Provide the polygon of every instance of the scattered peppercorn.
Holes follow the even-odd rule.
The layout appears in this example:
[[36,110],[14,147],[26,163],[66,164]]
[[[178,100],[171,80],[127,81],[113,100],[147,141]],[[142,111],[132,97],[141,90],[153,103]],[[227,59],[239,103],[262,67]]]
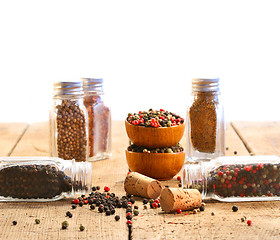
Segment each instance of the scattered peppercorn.
[[63,221],[62,224],[62,229],[66,229],[69,225],[68,221]]
[[72,213],[68,211],[66,212],[66,216],[68,216],[70,218],[72,218]]
[[179,214],[183,213],[182,212],[182,209],[179,208],[175,211]]
[[90,205],[90,209],[93,210],[95,209],[95,207],[92,203],[92,205]]
[[237,153],[237,151],[234,151],[235,156]]
[[72,209],[76,209],[77,206],[76,205],[72,205]]
[[13,225],[17,225],[17,221],[13,221],[13,223],[12,221]]
[[204,211],[205,209],[206,208],[202,205],[199,209],[201,210],[199,211]]
[[105,186],[104,189],[105,192],[109,192],[110,190],[111,189],[107,186]]
[[198,209],[194,209],[193,212],[193,214],[196,214],[198,211]]
[[35,223],[38,224],[40,224],[40,220],[39,219],[35,219]]
[[85,229],[86,228],[82,225],[80,225],[79,229],[80,231],[84,231]]
[[232,208],[233,212],[237,212],[238,210],[238,208],[235,204]]
[[120,220],[120,216],[118,215],[116,215],[115,218],[116,221],[119,221]]
[[250,226],[252,225],[252,220],[247,220],[247,225]]
[[216,214],[213,212],[211,212],[211,215],[214,216]]
[[177,176],[177,180],[180,181],[181,181],[181,176]]
[[139,213],[138,209],[134,209],[134,210],[133,212],[136,217],[137,215],[138,217]]
[[147,204],[148,202],[148,200],[147,199],[143,199],[143,204]]

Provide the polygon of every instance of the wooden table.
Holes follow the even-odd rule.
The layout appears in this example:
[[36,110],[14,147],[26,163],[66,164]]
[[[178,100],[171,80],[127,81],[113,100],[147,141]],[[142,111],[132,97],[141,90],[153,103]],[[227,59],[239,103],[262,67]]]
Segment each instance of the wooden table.
[[[280,239],[280,202],[262,202],[236,203],[239,208],[238,212],[232,212],[232,203],[211,202],[207,203],[205,211],[197,214],[165,214],[159,209],[151,209],[143,210],[142,201],[139,197],[135,204],[139,206],[140,215],[133,218],[133,239]],[[70,199],[66,199],[55,202],[45,203],[0,203],[0,239],[128,239],[128,233],[124,209],[117,209],[117,213],[121,216],[121,220],[116,222],[113,216],[106,216],[95,211],[90,211],[88,206],[79,207],[71,211]],[[233,155],[236,150],[238,155],[260,154],[269,154],[280,155],[280,122],[234,122],[227,125],[226,136],[227,155]],[[29,124],[22,123],[0,123],[0,156],[49,156],[48,141],[49,131],[47,122]],[[125,158],[124,151],[128,144],[128,139],[126,135],[123,122],[114,121],[112,134],[113,150],[113,156],[108,160],[93,162],[93,184],[103,187],[106,185],[110,186],[112,191],[120,196],[124,195],[123,182],[128,170]],[[252,218],[253,224],[249,226],[240,220],[244,216]],[[68,220],[70,227],[66,230],[61,230],[61,224],[64,220]],[[73,214],[73,218],[69,219],[64,215],[69,209]],[[178,182],[175,178],[167,183],[172,186],[177,186]],[[85,225],[85,231],[79,231],[79,224]],[[37,217],[42,222],[38,225],[34,223]],[[13,220],[19,223],[15,226],[11,225]],[[215,212],[215,216],[211,216],[211,212]],[[186,141],[184,137],[182,144]]]

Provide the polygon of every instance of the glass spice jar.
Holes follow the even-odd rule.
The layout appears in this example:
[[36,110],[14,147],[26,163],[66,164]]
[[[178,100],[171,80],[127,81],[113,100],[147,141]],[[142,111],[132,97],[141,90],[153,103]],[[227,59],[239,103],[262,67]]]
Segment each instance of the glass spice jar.
[[85,96],[84,97],[84,104],[87,110],[89,119],[89,160],[94,161],[109,158],[111,155],[111,111],[106,100],[103,89],[103,79],[83,78],[83,84]]
[[38,202],[53,201],[61,199],[65,197],[73,197],[77,194],[86,194],[91,191],[92,181],[92,170],[91,163],[87,162],[77,162],[74,160],[65,160],[53,157],[0,157],[0,201],[32,201]]
[[226,157],[219,157],[207,162],[194,163],[185,165],[182,170],[182,186],[188,188],[194,188],[200,191],[203,199],[213,199],[225,202],[258,201],[280,200],[280,157],[276,156],[228,156]]
[[50,113],[50,146],[51,156],[58,157],[66,160],[69,159],[74,159],[77,161],[87,161],[88,157],[88,117],[86,109],[83,102],[83,85],[82,81],[78,81],[74,82],[54,82],[54,89],[53,104]]
[[186,149],[188,160],[192,162],[210,160],[215,157],[224,156],[225,152],[225,126],[223,105],[220,94],[219,82],[219,78],[213,79],[196,79],[192,79],[192,92],[191,101],[188,107],[187,114],[187,147]]

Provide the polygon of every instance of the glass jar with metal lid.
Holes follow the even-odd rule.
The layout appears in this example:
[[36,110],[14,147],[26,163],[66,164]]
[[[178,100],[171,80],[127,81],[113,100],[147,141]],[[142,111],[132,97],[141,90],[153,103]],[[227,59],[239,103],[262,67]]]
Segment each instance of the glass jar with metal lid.
[[111,111],[108,103],[105,97],[103,89],[103,79],[95,78],[83,78],[83,86],[85,95],[84,98],[84,103],[86,107],[88,113],[89,121],[89,159],[93,161],[98,160],[109,158],[111,155]]
[[83,99],[84,95],[83,90],[83,85],[82,81],[70,82],[55,82],[54,87],[53,104],[50,113],[50,150],[52,156],[64,159],[74,159],[77,161],[88,161],[88,118],[87,111],[84,105]]
[[197,161],[210,160],[216,157],[223,156],[225,153],[225,128],[223,104],[220,93],[219,78],[208,79],[200,78],[192,79],[192,91],[191,100],[187,112],[187,156],[189,161]]
[[59,200],[65,197],[75,197],[75,195],[87,194],[91,191],[92,183],[92,168],[90,162],[77,162],[74,160],[65,160],[55,157],[0,157],[0,201],[14,201],[43,202]]

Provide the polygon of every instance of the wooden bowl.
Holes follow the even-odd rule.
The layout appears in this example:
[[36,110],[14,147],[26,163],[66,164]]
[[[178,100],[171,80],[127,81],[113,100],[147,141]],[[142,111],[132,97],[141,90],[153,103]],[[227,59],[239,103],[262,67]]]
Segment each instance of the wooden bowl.
[[160,180],[168,180],[173,178],[181,169],[184,163],[185,159],[185,152],[169,153],[146,153],[134,152],[126,150],[126,159],[129,167],[131,171],[140,173],[149,177],[154,178]]
[[127,134],[132,143],[138,146],[142,146],[148,148],[159,148],[168,147],[176,145],[180,141],[183,136],[185,128],[185,124],[181,124],[176,126],[166,127],[162,127],[156,128],[152,127],[136,126],[132,124],[130,124],[126,119],[125,121],[125,125]]

